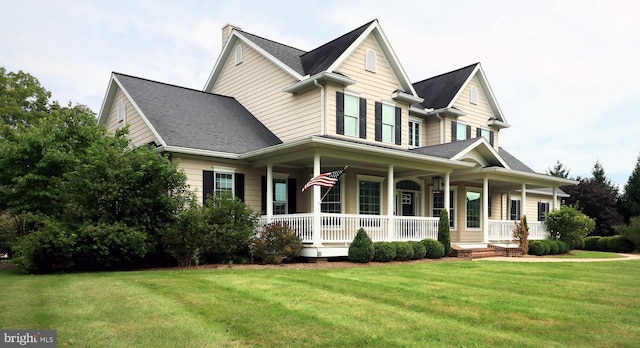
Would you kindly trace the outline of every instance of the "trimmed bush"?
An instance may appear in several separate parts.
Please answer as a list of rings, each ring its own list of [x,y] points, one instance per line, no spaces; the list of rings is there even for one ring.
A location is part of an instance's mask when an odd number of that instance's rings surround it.
[[[448,214],[447,210],[443,208],[440,213],[438,228],[438,241],[443,245],[444,249],[444,255],[448,255],[450,250],[450,223]]]
[[[569,244],[572,249],[581,246],[583,238],[592,232],[595,226],[595,221],[577,209],[571,206],[562,206],[561,208],[549,213],[544,223],[547,230],[552,235],[559,233],[559,240],[569,243]]]
[[[547,240],[546,241],[549,245],[550,249],[549,254],[554,255],[559,254],[559,247],[556,240]]]
[[[406,261],[412,259],[414,252],[413,248],[411,244],[407,242],[393,242],[396,246],[396,258],[394,258],[398,261]]]
[[[544,254],[545,249],[543,243],[540,242],[542,241],[536,240],[533,240],[529,241],[529,247],[528,254],[530,255],[543,256]]]
[[[539,242],[542,244],[543,248],[543,255],[547,255],[550,254],[550,248],[551,248],[548,240],[540,240]]]
[[[445,248],[443,244],[436,240],[430,239],[425,239],[420,242],[425,246],[426,252],[425,257],[432,259],[439,259],[445,255]]]
[[[597,250],[600,251],[607,251],[608,249],[608,241],[610,237],[606,236],[607,237],[601,237],[597,242]]]
[[[261,232],[258,236],[254,237],[253,242],[250,247],[252,257],[262,260],[268,264],[280,264],[286,260],[292,261],[300,255],[303,247],[301,240],[297,235],[294,230],[284,223],[278,222],[268,224],[264,226]]]
[[[610,236],[607,242],[607,250],[614,252],[632,252],[634,249],[634,245],[631,241],[624,237],[620,235]]]
[[[595,251],[599,250],[598,247],[597,243],[601,236],[589,236],[584,239],[584,244],[585,244],[583,249],[586,250]]]
[[[426,254],[426,248],[421,242],[417,241],[410,241],[409,243],[411,244],[414,251],[414,254],[412,258],[414,260],[418,260],[424,258]]]
[[[569,252],[570,248],[568,243],[561,241],[557,241],[559,248],[559,254],[564,254]]]
[[[396,256],[396,249],[392,243],[386,242],[374,242],[374,254],[373,261],[380,262],[388,262],[394,260]]]
[[[350,245],[348,251],[348,256],[349,260],[353,262],[364,263],[368,263],[373,259],[374,255],[374,246],[372,241],[367,234],[363,228],[360,228],[357,233],[354,239]]]

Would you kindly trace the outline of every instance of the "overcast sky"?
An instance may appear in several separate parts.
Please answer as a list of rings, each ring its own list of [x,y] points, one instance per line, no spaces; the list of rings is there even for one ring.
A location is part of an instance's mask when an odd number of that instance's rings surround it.
[[[640,148],[640,1],[545,1],[424,1],[327,0],[305,1],[195,1],[144,1],[2,0],[0,4],[0,65],[11,71],[23,70],[35,76],[53,95],[54,100],[84,104],[99,113],[112,71],[202,90],[221,49],[221,28],[229,22],[251,33],[304,50],[311,50],[373,19],[378,19],[409,78],[414,82],[480,61],[502,110],[511,127],[500,132],[500,145],[538,172],[545,172],[558,160],[571,170],[571,175],[589,176],[597,159],[602,164],[608,177],[622,187],[635,167]]]

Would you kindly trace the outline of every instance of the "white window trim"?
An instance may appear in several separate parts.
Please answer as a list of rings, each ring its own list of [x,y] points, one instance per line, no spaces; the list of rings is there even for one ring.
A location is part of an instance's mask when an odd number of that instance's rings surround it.
[[[550,201],[542,200],[541,200],[537,202],[547,204],[548,208],[548,210],[546,211],[550,212],[551,210],[552,205]],[[539,220],[539,212],[537,212],[538,214],[538,216],[536,216],[536,221],[542,222],[544,220]],[[539,210],[539,207],[538,208]]]
[[[465,190],[465,197],[464,203],[465,211],[464,220],[465,230],[468,231],[480,231],[482,230],[483,222],[483,203],[482,205],[483,199],[483,193],[481,188],[469,187],[468,186]],[[476,228],[474,227],[471,228],[467,226],[468,207],[467,206],[467,195],[466,197],[467,192],[475,192],[480,194],[480,202],[479,227]]]
[[[470,91],[470,103],[476,105],[478,104],[478,88],[475,86],[471,86]]]
[[[287,173],[280,173],[274,172],[272,175],[272,179],[273,181],[278,180],[284,180],[285,182],[285,210],[284,214],[288,214],[289,204],[290,202],[288,201],[289,193],[288,193],[290,189],[288,182],[289,174]],[[274,186],[273,193],[275,195],[275,186],[272,182],[273,188]],[[273,203],[275,205],[276,201],[274,196]]]
[[[344,203],[345,193],[344,176],[341,176],[338,180],[340,184],[340,199],[339,204],[340,202],[340,208],[341,212],[340,213],[344,214],[345,212],[345,201]],[[330,202],[333,203],[338,203],[336,202]],[[321,208],[322,206],[322,201],[321,203]]]
[[[214,175],[213,178],[213,193],[217,192],[216,179],[216,174],[231,174],[232,176],[232,183],[231,192],[234,197],[235,195],[235,174],[236,168],[219,166],[213,166]]]
[[[413,139],[414,136],[413,131],[409,136],[409,141],[413,140],[414,144],[413,145],[409,145],[409,148],[414,148],[421,147],[422,141],[422,137],[423,123],[424,119],[411,116],[409,118],[409,122],[412,123],[417,124],[420,126],[419,135],[419,141],[417,145],[415,143],[415,139]],[[414,131],[415,133],[415,128]]]
[[[511,196],[510,198],[509,196],[507,214],[508,214],[507,219],[510,220],[515,221],[519,220],[519,218],[516,220],[512,220],[511,217],[511,207],[512,201],[518,201],[519,213],[518,211],[520,218],[521,218],[523,214],[522,213],[522,203],[520,198],[518,196],[518,198]]]
[[[377,69],[377,56],[375,51],[371,49],[370,49],[366,51],[365,56],[365,70],[370,72],[374,72],[375,73]]]
[[[396,131],[395,126],[395,110],[397,106],[395,103],[393,103],[386,101],[381,101],[382,107],[382,113],[381,117],[382,121],[382,135],[381,133],[383,143],[391,144],[395,144],[395,135]],[[385,106],[393,108],[392,109],[392,121],[391,125],[392,129],[391,136],[391,140],[389,141],[385,141],[384,138],[384,112]]]
[[[360,116],[360,94],[358,93],[353,92],[349,91],[345,91],[343,95],[344,101],[343,99],[345,124],[344,129],[345,136],[357,137],[361,136],[359,134],[360,126],[359,128],[361,114]],[[346,120],[347,116],[346,109],[346,100],[347,96],[356,98],[357,100],[358,106],[357,108],[358,112],[355,129],[355,135],[349,134],[347,134],[346,129]]]
[[[466,139],[472,135],[467,134],[467,124],[465,123],[456,121],[456,139],[455,137],[454,141],[461,141],[468,140]],[[460,139],[460,129],[461,125],[464,130],[465,135],[463,139]]]
[[[235,65],[237,65],[243,62],[243,48],[241,44],[237,44],[234,51],[235,63]]]
[[[125,103],[124,98],[122,98],[118,100],[117,107],[117,121],[119,122],[126,123],[126,107]]]
[[[454,212],[458,211],[456,202],[457,200],[457,186],[450,186],[450,191],[453,191],[453,196],[454,200],[451,202],[454,208]],[[433,203],[433,186],[430,186],[429,189],[431,193],[430,198],[430,216],[433,217],[433,208],[434,210]],[[449,227],[451,231],[457,231],[457,215],[453,220],[453,227]],[[449,216],[450,221],[451,223],[451,216]]]
[[[357,202],[357,214],[360,214],[360,182],[363,181],[376,182],[380,183],[380,203],[379,201],[380,209],[380,215],[384,214],[383,211],[383,195],[384,191],[383,189],[384,177],[366,175],[362,175],[358,174],[357,177],[357,193],[356,195],[357,199],[356,204]]]

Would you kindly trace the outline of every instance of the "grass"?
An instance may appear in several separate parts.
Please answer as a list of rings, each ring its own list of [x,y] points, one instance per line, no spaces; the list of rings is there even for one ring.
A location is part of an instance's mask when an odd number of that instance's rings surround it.
[[[493,347],[498,346],[521,347],[637,347],[640,334],[640,261],[589,263],[541,263],[477,262],[455,261],[340,269],[292,270],[209,269],[67,274],[32,276],[6,270],[0,272],[3,295],[0,299],[0,329],[57,329],[59,346],[98,347],[352,347]]]
[[[558,258],[577,258],[588,259],[609,258],[624,258],[625,256],[620,255],[616,253],[608,252],[595,251],[577,250],[572,250],[569,254],[565,254],[552,256]]]

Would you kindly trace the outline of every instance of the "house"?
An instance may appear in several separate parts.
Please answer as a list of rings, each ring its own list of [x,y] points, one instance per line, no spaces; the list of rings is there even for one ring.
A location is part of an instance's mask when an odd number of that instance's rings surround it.
[[[544,239],[544,213],[557,208],[564,194],[558,187],[577,182],[534,172],[502,147],[499,138],[510,126],[495,97],[480,62],[412,84],[378,22],[374,20],[308,52],[248,33],[229,24],[222,29],[223,43],[222,51],[201,91],[117,73],[112,74],[99,116],[99,123],[112,131],[129,124],[131,140],[137,145],[153,144],[158,152],[167,153],[186,173],[190,187],[204,200],[208,195],[224,191],[231,192],[261,214],[261,222],[285,221],[296,230],[305,245],[303,255],[310,257],[344,256],[358,228],[363,227],[374,241],[436,239],[439,213],[444,207],[449,211],[452,243],[459,244],[510,240],[515,219],[527,214],[532,238]],[[302,192],[302,187],[314,176],[347,167],[333,189],[316,186]]]

